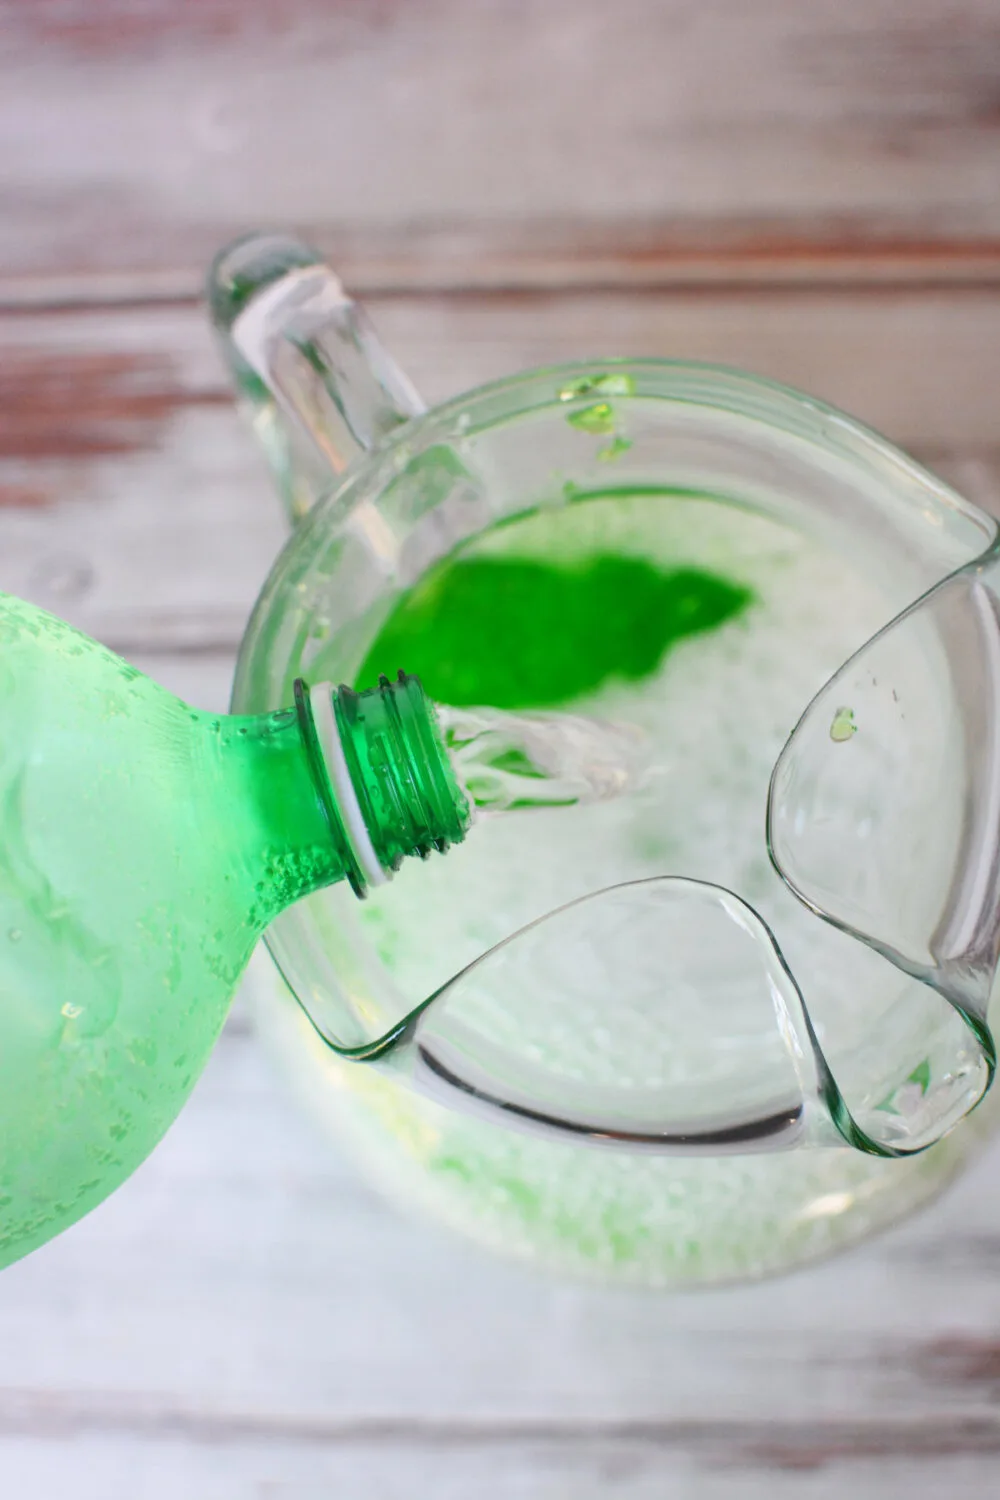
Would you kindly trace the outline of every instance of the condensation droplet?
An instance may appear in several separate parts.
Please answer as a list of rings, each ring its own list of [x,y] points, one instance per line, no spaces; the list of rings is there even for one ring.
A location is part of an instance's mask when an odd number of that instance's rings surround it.
[[[613,408],[609,402],[602,401],[593,403],[581,409],[567,413],[566,420],[575,429],[594,435],[612,434],[615,426],[615,417]]]
[[[33,569],[31,576],[32,589],[45,598],[62,602],[80,599],[90,591],[94,582],[94,571],[89,562],[77,556],[68,554],[56,554],[45,558]]]
[[[835,713],[829,730],[830,738],[834,743],[844,743],[850,740],[857,731],[858,727],[854,721],[854,714],[853,709],[846,707],[838,707]]]
[[[613,461],[629,450],[632,445],[631,440],[617,432],[608,444],[597,452],[598,461],[609,462]]]
[[[633,377],[624,371],[617,371],[596,375],[583,377],[560,388],[558,393],[560,401],[565,402],[596,394],[607,396],[630,396],[635,394],[635,382]]]

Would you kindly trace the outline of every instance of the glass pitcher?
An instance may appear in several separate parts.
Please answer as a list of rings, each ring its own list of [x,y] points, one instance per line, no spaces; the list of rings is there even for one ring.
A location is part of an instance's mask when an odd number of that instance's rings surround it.
[[[923,1153],[892,1161],[840,1145],[794,1153],[709,1149],[681,1156],[618,1150],[507,1129],[496,1117],[457,1112],[331,1050],[315,1017],[384,1033],[466,966],[530,922],[606,887],[672,874],[734,890],[773,928],[821,1031],[845,1064],[866,1045],[871,1014],[888,1014],[911,978],[799,900],[769,860],[764,818],[772,772],[803,709],[846,660],[925,592],[984,554],[996,538],[995,522],[875,434],[819,401],[730,369],[665,361],[603,361],[517,374],[427,411],[331,271],[307,248],[280,237],[255,237],[224,250],[213,268],[209,295],[224,351],[295,528],[260,597],[240,651],[233,710],[258,713],[287,702],[296,678],[353,682],[406,663],[438,703],[534,712],[570,705],[631,726],[658,750],[641,795],[488,820],[447,860],[377,891],[361,906],[340,888],[316,892],[277,920],[250,979],[258,1021],[315,1112],[394,1198],[417,1206],[489,1246],[560,1270],[675,1287],[771,1273],[853,1242],[921,1202],[944,1182],[988,1127],[992,1105]],[[690,1059],[616,1032],[614,1015],[584,1014],[562,967],[547,990],[546,1038],[599,1089],[641,1064],[652,1080],[683,1081]],[[741,1043],[737,1027],[702,1025],[696,1038],[699,1087],[726,1089],[726,1053]],[[512,1015],[516,974],[486,969],[485,1004]],[[833,743],[854,731],[847,706],[834,706]],[[920,1064],[906,1080],[920,1092]]]

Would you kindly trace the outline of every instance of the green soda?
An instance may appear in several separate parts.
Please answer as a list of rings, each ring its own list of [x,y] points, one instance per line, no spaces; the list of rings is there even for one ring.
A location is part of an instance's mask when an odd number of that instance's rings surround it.
[[[451,770],[431,708],[416,678],[404,676],[365,692],[296,683],[295,704],[263,716],[221,716],[193,710],[100,645],[24,601],[0,597],[0,1267],[34,1249],[95,1207],[141,1163],[177,1115],[219,1035],[238,981],[261,933],[284,908],[317,888],[347,879],[360,896],[411,854],[425,855],[464,838],[470,810]]]

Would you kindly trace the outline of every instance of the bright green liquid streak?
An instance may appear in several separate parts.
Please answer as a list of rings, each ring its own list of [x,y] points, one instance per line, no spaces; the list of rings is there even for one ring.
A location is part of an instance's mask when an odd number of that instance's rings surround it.
[[[294,710],[256,718],[220,718],[193,711],[100,646],[26,604],[0,597],[0,1265],[10,1262],[73,1222],[115,1188],[153,1148],[192,1087],[224,1022],[232,992],[261,930],[290,900],[343,876],[306,763]]]
[[[397,605],[362,665],[358,681],[374,680],[380,672],[394,672],[401,661],[420,677],[431,699],[456,706],[488,705],[507,710],[559,706],[591,693],[613,679],[637,682],[656,672],[670,648],[687,636],[716,628],[742,610],[752,600],[750,589],[693,567],[664,571],[644,559],[606,553],[586,558],[575,567],[550,565],[536,560],[478,557],[450,559],[437,567]]]

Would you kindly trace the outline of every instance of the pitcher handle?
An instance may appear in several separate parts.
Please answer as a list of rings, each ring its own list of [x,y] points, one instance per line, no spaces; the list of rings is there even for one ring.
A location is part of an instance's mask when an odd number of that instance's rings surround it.
[[[426,409],[412,384],[384,349],[362,309],[346,293],[338,277],[310,247],[282,234],[251,234],[222,249],[210,269],[207,291],[212,320],[237,389],[267,458],[292,524],[296,524],[356,458],[373,448],[389,432]]]

